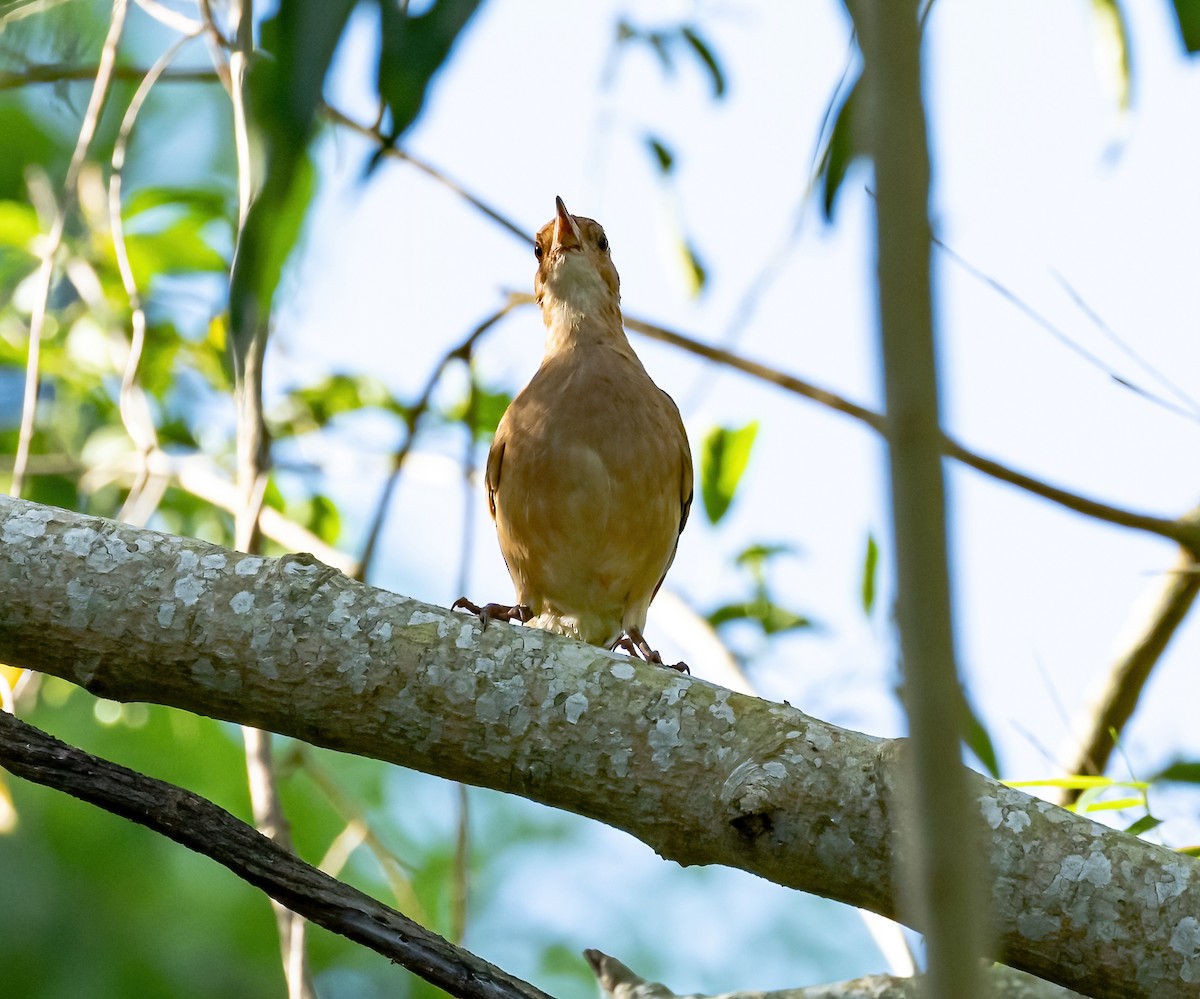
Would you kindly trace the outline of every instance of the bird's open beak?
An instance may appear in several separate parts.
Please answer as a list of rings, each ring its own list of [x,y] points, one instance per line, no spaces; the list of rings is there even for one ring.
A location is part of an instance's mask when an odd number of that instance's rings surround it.
[[[557,217],[556,215],[553,242],[553,249],[582,248],[582,239],[579,227],[574,218],[568,211],[561,197],[556,197]]]

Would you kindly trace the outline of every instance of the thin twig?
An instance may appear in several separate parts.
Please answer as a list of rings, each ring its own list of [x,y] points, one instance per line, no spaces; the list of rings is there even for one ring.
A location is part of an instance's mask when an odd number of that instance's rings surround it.
[[[7,91],[31,85],[50,84],[76,81],[95,80],[99,66],[66,66],[55,64],[31,65],[22,71],[0,71],[0,91]],[[163,74],[162,82],[175,83],[220,83],[220,77],[215,71],[182,69]],[[147,69],[134,67],[118,66],[112,69],[111,76],[114,81],[127,82],[138,82],[147,74]]]
[[[203,29],[202,23],[165,5],[157,0],[135,0],[136,4],[148,15],[166,26],[189,37],[200,33]]]
[[[404,440],[393,456],[392,468],[378,501],[353,577],[364,581],[370,568],[401,472],[414,443],[418,424],[429,407],[434,392],[446,367],[453,361],[468,357],[478,339],[521,302],[510,296],[509,300],[499,309],[474,328],[462,342],[443,356],[435,366],[418,400],[406,415],[406,430]]]
[[[428,920],[415,891],[403,860],[378,837],[366,815],[358,804],[341,786],[335,776],[320,764],[312,747],[300,742],[292,743],[283,763],[297,765],[317,787],[343,822],[360,830],[358,835],[360,843],[368,848],[382,869],[397,904],[412,911],[416,919]],[[339,871],[329,868],[323,859],[321,868],[335,877]]]
[[[6,769],[20,777],[67,793],[160,833],[182,845],[225,866],[243,880],[267,893],[279,904],[399,964],[452,995],[477,999],[551,999],[545,993],[449,942],[364,893],[312,867],[205,798],[68,746],[10,715],[0,711],[0,757]]]
[[[1172,519],[1127,510],[1074,493],[1027,475],[968,449],[949,436],[943,434],[943,453],[991,477],[1008,483],[1081,514],[1113,524],[1158,535],[1174,541],[1200,554],[1200,524],[1189,518]],[[750,360],[727,350],[710,346],[683,334],[625,315],[625,325],[631,330],[742,372],[858,420],[879,433],[885,432],[881,415],[844,397],[764,364]],[[532,303],[532,296],[518,296],[519,304]]]
[[[127,0],[114,0],[109,28],[102,49],[91,93],[64,181],[64,193],[43,248],[30,324],[23,404],[10,495],[20,496],[24,485],[25,472],[34,433],[40,377],[40,349],[59,250],[62,244],[67,218],[74,203],[78,179],[110,90],[117,49],[122,35],[128,8]]]
[[[156,61],[138,86],[123,117],[112,154],[112,172],[109,184],[109,213],[115,258],[131,311],[131,332],[129,349],[119,393],[119,413],[141,462],[139,471],[123,505],[119,518],[127,519],[137,506],[149,479],[147,458],[158,446],[158,437],[147,399],[138,379],[138,371],[146,340],[146,316],[128,252],[123,221],[122,196],[123,171],[131,132],[145,101],[162,74],[186,44],[194,39],[200,30],[178,38]],[[144,516],[137,521],[144,524]]]
[[[1056,280],[1078,308],[1086,315],[1100,332],[1127,357],[1164,388],[1184,407],[1184,415],[1194,419],[1200,418],[1200,403],[1160,370],[1143,357],[1113,329],[1069,282],[1059,271],[1051,269]]]
[[[1115,383],[1167,410],[1192,420],[1200,418],[1196,412],[1185,409],[1125,378],[1096,354],[1080,344],[996,278],[983,271],[939,239],[934,238],[935,245],[954,262],[973,277],[991,289],[1011,304],[1033,322],[1090,365],[1103,373]],[[1077,298],[1077,303],[1083,307],[1082,301]]]
[[[490,206],[433,166],[400,149],[387,145],[378,125],[371,127],[363,125],[331,106],[325,104],[324,113],[328,119],[380,144],[382,155],[408,163],[445,186],[527,245],[532,245],[533,240],[530,234],[533,230],[519,225]]]

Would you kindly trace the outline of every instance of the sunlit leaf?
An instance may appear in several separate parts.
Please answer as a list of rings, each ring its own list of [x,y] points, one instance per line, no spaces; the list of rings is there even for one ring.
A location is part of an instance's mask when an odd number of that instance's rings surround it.
[[[1172,0],[1172,5],[1182,42],[1186,51],[1192,53],[1200,52],[1200,0]]]
[[[755,543],[742,550],[735,558],[735,563],[752,571],[760,570],[766,562],[781,554],[793,554],[796,550],[794,545],[783,543]]]
[[[1149,782],[1141,781],[1119,781],[1107,776],[1073,775],[1068,777],[1015,781],[1007,780],[1003,782],[1010,787],[1018,789],[1028,787],[1047,787],[1078,790],[1105,789],[1111,787],[1124,787],[1140,790],[1147,790],[1150,786]]]
[[[862,606],[865,614],[869,617],[872,613],[875,602],[878,561],[878,545],[873,535],[868,533],[866,550],[863,565],[861,593]]]
[[[755,421],[741,428],[714,427],[705,438],[702,445],[700,468],[702,500],[706,515],[712,524],[718,523],[729,509],[742,476],[747,466],[759,424]]]
[[[683,37],[702,62],[709,74],[713,87],[713,95],[714,99],[721,99],[726,93],[726,80],[722,70],[710,47],[701,37],[693,26],[683,25],[680,30]]]
[[[0,244],[25,250],[40,232],[40,226],[36,213],[32,206],[18,201],[0,201]]]
[[[1131,86],[1130,45],[1126,20],[1118,0],[1092,0],[1095,35],[1095,59],[1096,69],[1101,85],[1122,111],[1129,107]]]
[[[153,276],[176,273],[215,272],[224,274],[228,262],[200,234],[204,221],[191,216],[184,216],[159,232],[126,236],[126,248],[135,279],[139,287],[146,288]]]
[[[689,285],[689,290],[693,297],[699,294],[705,287],[707,283],[707,271],[694,246],[686,240],[681,247],[683,252]]]
[[[1146,800],[1143,796],[1137,797],[1127,797],[1097,801],[1091,804],[1086,808],[1086,812],[1111,811],[1116,811],[1139,807],[1144,807]]]
[[[147,186],[135,190],[124,201],[122,208],[124,217],[128,220],[153,209],[168,206],[184,207],[207,219],[226,217],[233,209],[229,194],[223,191],[198,187]]]

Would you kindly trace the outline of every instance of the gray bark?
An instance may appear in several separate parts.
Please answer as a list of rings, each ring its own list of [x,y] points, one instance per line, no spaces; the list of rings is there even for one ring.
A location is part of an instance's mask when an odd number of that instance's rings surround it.
[[[0,661],[60,676],[104,697],[169,705],[544,802],[623,828],[681,865],[719,863],[896,918],[892,864],[900,836],[894,802],[902,780],[904,746],[828,725],[788,705],[771,703],[537,631],[495,623],[481,634],[477,620],[354,582],[307,555],[270,559],[4,497],[0,499]],[[971,772],[970,798],[986,825],[990,900],[1002,961],[1090,996],[1180,998],[1200,992],[1200,862],[1115,831]]]

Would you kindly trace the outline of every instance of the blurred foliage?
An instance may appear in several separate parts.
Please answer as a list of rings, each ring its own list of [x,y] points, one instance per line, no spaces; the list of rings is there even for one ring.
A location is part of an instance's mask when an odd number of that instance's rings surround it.
[[[769,567],[780,556],[796,554],[794,547],[787,544],[755,544],[746,548],[736,556],[735,564],[750,584],[750,595],[746,598],[720,605],[705,616],[714,630],[734,623],[749,624],[759,635],[760,639],[767,639],[779,634],[812,628],[815,624],[804,615],[788,609],[779,603],[769,577]],[[753,656],[753,649],[735,648],[735,653],[744,662]]]
[[[1187,52],[1194,53],[1200,51],[1200,0],[1172,0],[1172,7],[1183,45]]]
[[[715,525],[721,521],[730,508],[749,460],[758,429],[758,422],[752,422],[741,428],[714,427],[705,437],[701,445],[700,478],[702,504],[709,522]]]

